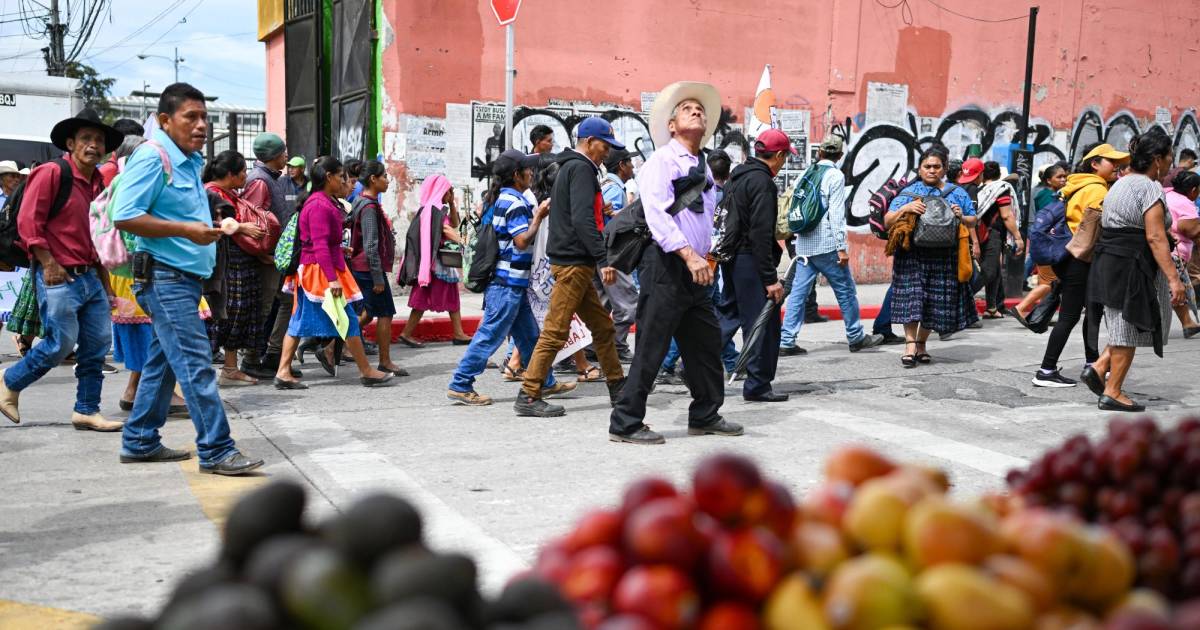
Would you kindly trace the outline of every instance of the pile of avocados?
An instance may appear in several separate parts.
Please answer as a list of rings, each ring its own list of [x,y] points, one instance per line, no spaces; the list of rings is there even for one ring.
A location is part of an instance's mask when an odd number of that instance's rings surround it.
[[[513,580],[495,600],[487,601],[478,590],[476,565],[463,554],[433,552],[422,543],[422,520],[416,509],[404,499],[383,493],[363,497],[347,510],[312,528],[304,523],[305,492],[297,483],[279,480],[247,494],[235,506],[226,521],[223,546],[216,562],[181,579],[157,618],[125,617],[106,620],[95,627],[101,630],[535,630],[577,630],[580,626],[570,604],[549,584],[532,577]]]

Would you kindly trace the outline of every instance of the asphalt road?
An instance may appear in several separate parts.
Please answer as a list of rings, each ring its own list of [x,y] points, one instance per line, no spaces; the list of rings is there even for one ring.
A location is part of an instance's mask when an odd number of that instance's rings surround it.
[[[73,431],[68,419],[75,385],[70,368],[58,368],[24,394],[22,425],[0,424],[0,627],[72,627],[100,615],[152,611],[162,604],[176,578],[212,557],[219,543],[221,521],[236,496],[272,478],[297,478],[310,489],[310,513],[314,519],[345,508],[364,492],[380,488],[407,496],[423,509],[432,545],[468,551],[480,561],[484,586],[493,589],[532,560],[540,543],[565,531],[588,507],[616,503],[624,484],[642,475],[662,474],[683,482],[701,456],[724,448],[746,453],[799,494],[819,482],[824,456],[838,444],[866,443],[900,458],[945,466],[962,496],[1002,487],[1004,473],[1076,432],[1098,433],[1111,415],[1096,410],[1095,398],[1084,388],[1040,390],[1029,383],[1046,341],[1006,319],[929,346],[934,364],[904,371],[898,361],[902,345],[849,354],[840,321],[806,326],[799,338],[810,354],[781,360],[776,389],[793,394],[785,404],[744,403],[738,387],[728,389],[723,415],[747,426],[743,438],[686,436],[687,393],[683,387],[663,387],[651,397],[648,422],[668,437],[666,446],[642,447],[610,443],[606,437],[609,408],[603,384],[588,384],[562,400],[569,414],[549,420],[515,418],[511,406],[518,388],[491,369],[476,386],[498,400],[486,409],[451,406],[445,398],[446,383],[464,348],[438,343],[416,351],[397,346],[394,356],[414,374],[390,389],[362,389],[352,364],[330,379],[311,360],[304,371],[311,390],[281,393],[265,385],[224,391],[235,437],[243,451],[268,461],[260,476],[241,480],[198,475],[195,459],[181,464],[119,465],[119,435]],[[1176,325],[1163,359],[1140,351],[1126,389],[1162,421],[1176,421],[1200,406],[1195,356],[1200,340],[1184,341]],[[171,420],[164,431],[167,445],[193,448],[194,430],[187,420]],[[106,378],[104,411],[115,418],[125,372]],[[1067,375],[1078,374],[1083,351],[1076,335],[1063,359]]]

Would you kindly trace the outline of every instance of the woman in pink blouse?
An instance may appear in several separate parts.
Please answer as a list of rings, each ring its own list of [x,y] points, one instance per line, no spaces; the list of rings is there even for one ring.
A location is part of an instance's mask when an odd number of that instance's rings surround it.
[[[362,384],[368,388],[392,384],[392,375],[373,368],[368,361],[363,347],[358,319],[350,304],[362,299],[362,294],[347,266],[342,249],[342,239],[344,215],[337,200],[345,197],[351,190],[350,182],[340,161],[330,155],[314,160],[310,173],[312,192],[303,203],[299,219],[300,263],[296,274],[285,280],[284,288],[294,293],[293,313],[283,345],[279,371],[274,380],[276,389],[307,389],[306,385],[291,376],[290,367],[300,337],[330,338],[344,340],[360,371]],[[335,342],[318,351],[317,356],[323,368],[333,377],[337,371]]]
[[[1194,172],[1183,170],[1174,176],[1170,183],[1171,187],[1165,189],[1167,204],[1172,220],[1170,231],[1177,244],[1171,254],[1185,286],[1192,286],[1185,269],[1193,254],[1195,241],[1200,238],[1200,218],[1195,200],[1200,196],[1200,175]],[[1200,327],[1195,320],[1189,305],[1185,304],[1173,308],[1183,328],[1184,338],[1190,338],[1200,333]],[[1189,302],[1194,303],[1195,297],[1194,292]]]

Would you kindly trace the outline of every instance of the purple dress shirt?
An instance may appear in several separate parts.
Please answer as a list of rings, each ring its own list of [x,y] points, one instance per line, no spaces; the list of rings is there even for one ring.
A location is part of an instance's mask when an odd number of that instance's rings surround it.
[[[672,139],[667,145],[655,151],[642,167],[636,178],[646,220],[655,241],[665,252],[670,253],[689,245],[701,258],[711,250],[714,208],[716,204],[717,190],[714,185],[702,194],[704,213],[697,213],[685,208],[672,217],[666,212],[674,202],[673,180],[688,175],[689,170],[698,164],[699,157],[691,154],[678,140]],[[711,171],[706,168],[708,181],[713,182]]]

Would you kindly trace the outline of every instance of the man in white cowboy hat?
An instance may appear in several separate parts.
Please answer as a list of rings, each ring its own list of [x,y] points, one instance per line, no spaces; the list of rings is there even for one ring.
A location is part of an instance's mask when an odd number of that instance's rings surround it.
[[[712,85],[695,82],[677,82],[660,91],[650,112],[650,131],[657,150],[643,166],[636,179],[647,224],[654,240],[645,249],[639,271],[642,290],[637,312],[636,348],[628,379],[610,417],[609,440],[637,444],[663,444],[664,438],[644,424],[647,398],[673,337],[687,366],[687,384],[693,399],[689,412],[689,435],[742,435],[743,427],[723,419],[718,412],[724,401],[721,359],[721,332],[710,293],[714,275],[705,257],[710,250],[717,191],[701,150],[715,130],[720,113],[720,96]],[[698,192],[699,196],[682,208],[676,202],[677,194],[684,203]]]
[[[111,347],[110,288],[91,238],[89,219],[90,204],[104,188],[97,166],[106,154],[116,149],[123,139],[120,133],[103,123],[95,111],[85,108],[77,116],[58,122],[49,134],[53,145],[67,153],[64,157],[38,166],[32,171],[23,193],[17,225],[22,244],[31,257],[33,281],[46,336],[0,377],[0,412],[13,422],[20,423],[19,394],[62,362],[74,348],[76,355],[77,394],[71,421],[76,430],[120,431],[123,423],[106,420],[100,413],[104,359]]]
[[[17,166],[16,162],[9,160],[0,161],[0,209],[4,206],[8,198],[15,190],[22,178],[21,173]]]

